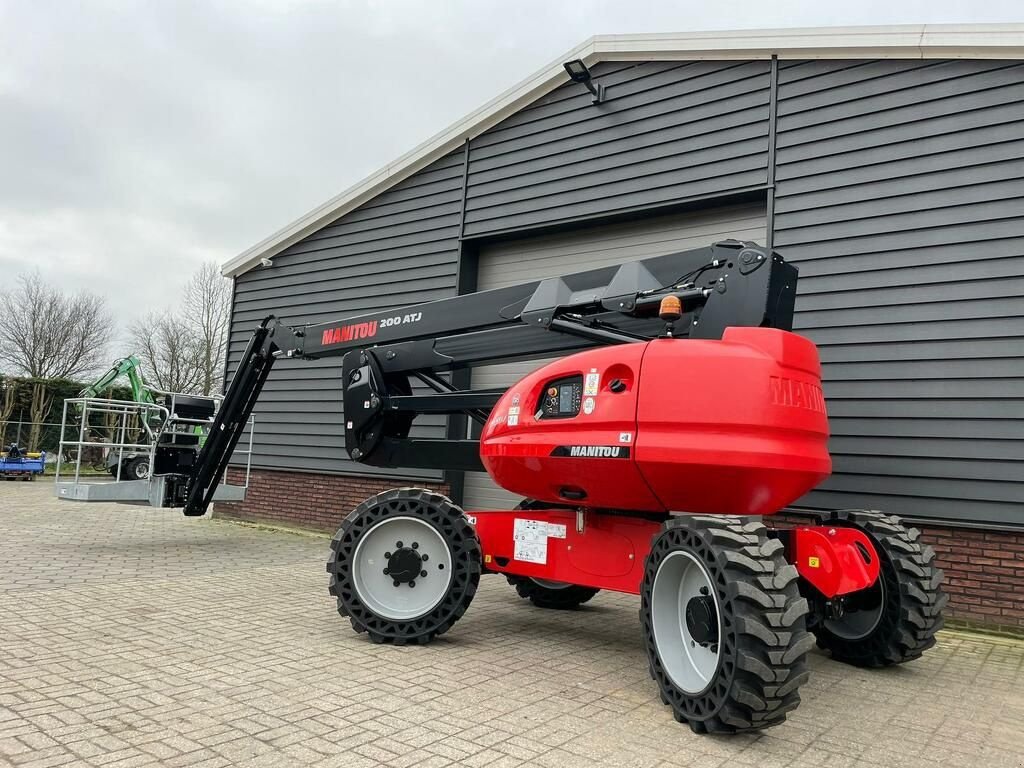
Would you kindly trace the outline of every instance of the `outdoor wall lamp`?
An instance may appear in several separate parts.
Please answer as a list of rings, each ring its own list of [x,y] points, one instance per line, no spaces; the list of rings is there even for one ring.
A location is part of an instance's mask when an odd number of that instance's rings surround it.
[[[605,87],[599,83],[595,85],[592,79],[592,75],[589,69],[582,59],[577,59],[564,63],[564,67],[570,78],[574,82],[583,84],[590,92],[593,96],[593,104],[603,103]]]

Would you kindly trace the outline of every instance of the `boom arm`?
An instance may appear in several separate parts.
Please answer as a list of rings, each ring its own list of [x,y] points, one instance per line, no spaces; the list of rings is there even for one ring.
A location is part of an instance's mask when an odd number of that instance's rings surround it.
[[[379,466],[463,469],[480,469],[476,440],[419,440],[408,436],[414,417],[424,413],[464,414],[482,422],[502,392],[459,390],[435,373],[487,363],[536,358],[597,345],[644,341],[664,334],[709,339],[720,338],[727,326],[766,326],[791,330],[798,270],[775,253],[748,242],[724,241],[712,246],[500,289],[471,294],[291,329],[270,315],[252,336],[190,475],[171,485],[169,505],[183,504],[186,516],[204,514],[277,357],[313,359],[341,355],[347,449],[351,459]],[[672,294],[680,299],[684,318],[669,327],[658,317],[661,300]],[[434,394],[412,394],[412,378],[432,389]]]

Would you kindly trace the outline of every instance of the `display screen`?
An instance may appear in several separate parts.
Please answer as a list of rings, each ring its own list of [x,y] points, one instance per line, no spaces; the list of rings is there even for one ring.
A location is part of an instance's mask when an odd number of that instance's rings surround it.
[[[563,413],[571,412],[573,408],[573,392],[571,386],[562,386],[559,390],[559,411]]]
[[[579,414],[581,407],[583,380],[583,376],[577,375],[552,381],[545,386],[538,408],[537,418],[570,418]]]

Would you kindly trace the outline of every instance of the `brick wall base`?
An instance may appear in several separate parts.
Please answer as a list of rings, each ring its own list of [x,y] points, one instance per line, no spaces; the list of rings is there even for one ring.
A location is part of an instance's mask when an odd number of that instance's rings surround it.
[[[921,532],[922,540],[935,549],[937,565],[945,571],[944,589],[949,593],[950,599],[945,615],[949,619],[984,628],[1018,634],[1024,632],[1024,533],[993,531],[928,524],[913,523]],[[778,527],[806,523],[806,518],[778,514],[768,524]]]
[[[922,538],[936,549],[938,564],[945,572],[950,601],[946,614],[949,618],[993,629],[1019,633],[1024,632],[1024,533],[993,531],[920,524]],[[215,516],[290,525],[333,532],[352,509],[369,496],[406,483],[394,480],[261,470],[253,470],[246,501],[241,503],[216,503]],[[805,522],[802,518],[781,515],[772,518],[771,524],[781,526]],[[229,479],[235,483],[244,483],[244,472],[229,468]],[[444,484],[414,483],[447,494],[449,489]]]
[[[257,522],[265,522],[288,525],[334,533],[343,519],[360,503],[369,497],[392,488],[408,485],[433,489],[445,494],[449,493],[447,485],[443,484],[359,477],[262,470],[252,470],[245,502],[215,504],[214,516]],[[229,467],[228,474],[229,483],[244,484],[244,471]]]

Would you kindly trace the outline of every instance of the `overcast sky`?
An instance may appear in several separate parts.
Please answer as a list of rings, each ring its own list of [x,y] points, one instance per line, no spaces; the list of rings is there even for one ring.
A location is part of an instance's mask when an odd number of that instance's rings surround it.
[[[0,286],[26,267],[35,266],[60,286],[101,293],[123,322],[174,302],[176,290],[203,259],[223,262],[400,155],[595,33],[608,33],[863,24],[1024,21],[1019,0],[861,0],[841,3],[824,0],[721,0],[638,2],[439,0],[416,2],[153,1],[128,3],[61,0],[0,0]]]

